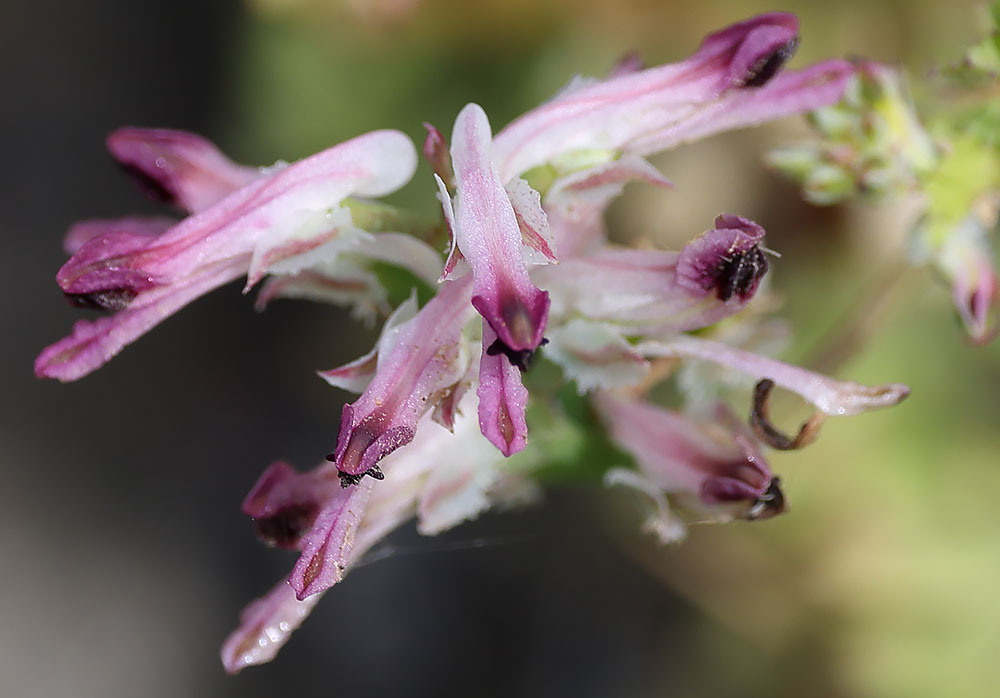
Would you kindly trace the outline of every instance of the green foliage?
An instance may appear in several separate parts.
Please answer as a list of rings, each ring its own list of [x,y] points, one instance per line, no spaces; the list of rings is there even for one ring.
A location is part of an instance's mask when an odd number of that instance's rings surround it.
[[[525,375],[525,382],[532,397],[526,415],[531,427],[530,447],[507,460],[512,471],[532,472],[532,477],[542,483],[569,482],[600,483],[604,473],[612,467],[633,465],[634,459],[611,442],[586,397],[580,394],[575,383],[566,383],[561,371],[553,362],[540,358]]]
[[[436,291],[409,270],[383,262],[374,261],[370,263],[368,267],[371,272],[375,274],[380,284],[387,290],[388,302],[391,307],[396,307],[408,298],[413,291],[417,293],[418,305],[423,306],[434,296]]]

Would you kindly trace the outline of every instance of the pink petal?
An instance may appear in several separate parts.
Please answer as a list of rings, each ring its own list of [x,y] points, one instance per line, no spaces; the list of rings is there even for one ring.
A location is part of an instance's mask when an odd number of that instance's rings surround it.
[[[490,126],[485,113],[479,105],[469,104],[461,111],[456,121],[452,141],[452,155],[458,191],[458,202],[456,214],[456,237],[458,246],[471,267],[475,281],[473,304],[506,346],[515,351],[536,349],[541,342],[548,312],[549,296],[531,283],[521,251],[522,237],[512,205],[490,158]]]
[[[341,472],[349,479],[373,470],[381,458],[412,440],[419,418],[434,406],[465,373],[468,361],[463,331],[473,312],[470,302],[472,287],[471,278],[442,283],[437,295],[411,319],[393,331],[391,343],[384,348],[380,345],[377,372],[360,398],[344,408],[338,442],[333,458]]]
[[[63,242],[64,251],[68,254],[73,255],[86,243],[93,239],[107,235],[114,237],[125,235],[148,237],[152,238],[161,234],[178,222],[173,219],[162,217],[127,217],[118,219],[87,220],[78,222],[72,225],[67,232]]]
[[[299,602],[287,581],[283,580],[265,596],[250,603],[240,614],[240,625],[224,642],[221,649],[221,660],[227,673],[234,674],[249,666],[263,664],[271,660],[305,619],[322,596],[318,593]]]
[[[684,335],[664,342],[653,341],[641,342],[636,349],[647,356],[671,356],[695,358],[713,362],[760,379],[768,378],[776,384],[798,394],[828,415],[856,415],[871,409],[893,406],[909,396],[909,388],[902,384],[892,384],[869,386],[847,381],[839,381],[803,368],[734,348],[717,342]]]
[[[309,531],[300,541],[302,553],[291,573],[289,581],[297,599],[301,600],[325,590],[342,579],[350,560],[356,531],[363,515],[371,492],[373,481],[369,479],[350,487],[341,489],[328,500]]]
[[[505,188],[511,203],[522,237],[522,244],[540,255],[529,255],[527,259],[528,263],[558,263],[553,239],[550,231],[546,214],[542,207],[540,196],[526,181],[520,178],[515,178],[506,184]]]
[[[417,166],[416,152],[410,140],[401,132],[385,130],[368,133],[298,162],[273,176],[274,183],[259,195],[264,199],[273,198],[255,212],[255,224],[264,230],[255,242],[248,278],[248,288],[253,285],[276,263],[314,250],[336,238],[349,224],[349,213],[332,211],[348,196],[377,197],[393,192],[410,180]],[[272,211],[282,216],[265,216]],[[340,220],[346,214],[348,223]]]
[[[480,362],[480,385],[477,391],[479,398],[479,423],[483,434],[507,457],[524,449],[526,444],[527,430],[525,415],[528,393],[521,380],[521,372],[504,353],[490,354],[489,349],[498,337],[485,320],[483,326],[483,352]]]
[[[192,213],[204,210],[261,175],[257,169],[238,165],[229,160],[214,144],[194,134],[181,131],[162,129],[120,128],[107,137],[107,147],[118,162],[137,179],[140,185],[155,198],[175,204]]]
[[[773,120],[818,109],[839,101],[855,68],[848,61],[828,60],[798,71],[784,71],[762,87],[727,92],[718,102],[708,105],[670,126],[637,138],[631,145],[631,151],[641,153],[654,153],[725,131],[755,126]]]

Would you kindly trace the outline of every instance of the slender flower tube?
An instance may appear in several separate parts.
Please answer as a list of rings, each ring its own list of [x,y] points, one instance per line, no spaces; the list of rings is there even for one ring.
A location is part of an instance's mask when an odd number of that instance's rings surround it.
[[[74,304],[116,312],[112,317],[76,324],[72,335],[45,349],[35,362],[36,375],[68,381],[82,377],[102,365],[130,342],[195,298],[246,273],[249,287],[269,271],[291,272],[335,255],[339,247],[364,234],[352,227],[350,212],[339,205],[347,196],[379,196],[395,190],[411,178],[416,165],[416,151],[406,136],[393,130],[368,133],[296,163],[261,176],[156,236],[144,225],[135,232],[122,228],[112,229],[83,243],[56,275],[59,285]],[[201,205],[220,194],[216,185],[200,198],[195,195],[197,178],[187,180],[171,169],[170,186],[183,193],[183,200]]]
[[[594,403],[613,440],[635,457],[642,477],[658,491],[668,493],[684,506],[722,521],[734,518],[753,519],[769,518],[785,511],[785,502],[778,479],[773,475],[751,434],[720,406],[712,422],[700,422],[652,404],[601,392],[595,395]],[[682,529],[661,520],[669,509],[660,507],[661,523],[653,528],[661,532],[669,531],[678,536]],[[610,478],[611,483],[637,485],[636,481],[613,474]],[[643,491],[654,496],[647,488],[639,486]]]
[[[491,327],[501,345],[510,352],[533,351],[540,345],[545,327],[549,304],[548,294],[538,289],[530,280],[522,251],[522,231],[509,195],[498,175],[491,159],[491,130],[486,114],[477,104],[469,104],[458,114],[453,131],[451,150],[457,193],[457,203],[454,219],[454,238],[457,249],[470,266],[474,280],[473,305]]]
[[[896,405],[909,395],[909,387],[898,383],[870,386],[848,381],[839,381],[806,369],[728,346],[715,341],[684,335],[661,341],[653,340],[642,342],[636,347],[641,354],[648,356],[696,358],[716,363],[759,379],[769,379],[775,384],[797,393],[826,415],[843,416],[860,414],[868,410]]]
[[[463,330],[475,311],[470,303],[472,292],[472,278],[463,278],[442,284],[437,295],[411,319],[393,329],[388,342],[380,342],[376,371],[358,401],[344,406],[337,447],[331,458],[336,464],[345,485],[358,482],[365,473],[381,479],[382,474],[377,464],[383,457],[413,440],[419,418],[434,406],[465,375],[469,360]]]
[[[837,61],[813,67],[804,79],[792,75],[774,91],[764,92],[766,87],[797,46],[798,22],[792,14],[772,12],[738,23],[706,37],[696,53],[682,62],[617,75],[603,81],[572,85],[559,96],[518,118],[496,135],[493,154],[501,177],[506,180],[546,163],[553,163],[574,152],[618,151],[636,155],[654,153],[680,142],[728,128],[755,123],[824,106],[838,99],[851,69],[847,63]],[[744,90],[753,97],[737,97]]]

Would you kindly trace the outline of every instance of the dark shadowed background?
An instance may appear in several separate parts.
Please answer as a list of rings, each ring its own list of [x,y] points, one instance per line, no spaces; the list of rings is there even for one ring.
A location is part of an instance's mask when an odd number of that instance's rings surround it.
[[[374,336],[335,308],[282,301],[258,315],[234,283],[172,317],[96,373],[68,386],[32,378],[31,362],[42,347],[66,334],[81,312],[67,306],[54,282],[64,230],[76,219],[156,211],[113,166],[103,136],[120,125],[167,126],[204,133],[240,162],[259,164],[300,157],[373,128],[395,127],[419,138],[423,119],[445,130],[465,101],[480,101],[497,128],[559,88],[575,72],[602,74],[623,52],[638,47],[651,62],[679,59],[694,50],[704,33],[772,6],[768,3],[710,0],[700,3],[595,0],[448,2],[441,0],[276,0],[155,3],[39,0],[0,5],[0,137],[6,166],[0,170],[0,229],[4,252],[0,411],[0,697],[367,696],[993,696],[1000,673],[1000,609],[994,587],[1000,569],[998,348],[975,349],[963,343],[945,292],[917,273],[870,351],[839,374],[867,382],[907,381],[915,395],[897,410],[831,423],[816,447],[772,461],[787,477],[793,512],[768,524],[695,529],[683,547],[664,549],[640,534],[632,500],[616,492],[551,490],[540,507],[489,516],[434,539],[422,539],[408,525],[325,598],[274,663],[226,677],[217,651],[242,607],[286,574],[294,558],[258,545],[238,506],[260,472],[275,458],[309,468],[333,448],[343,395],[312,374],[366,352]],[[644,237],[672,247],[701,230],[723,209],[750,215],[769,228],[769,245],[785,253],[772,275],[800,329],[792,353],[807,354],[871,279],[907,221],[896,207],[813,209],[759,163],[767,146],[803,129],[797,121],[683,148],[656,161],[678,185],[676,192],[633,190],[611,213],[619,239]],[[827,56],[861,54],[905,64],[918,75],[977,37],[971,2],[797,2],[785,3],[804,20],[800,64]],[[398,200],[429,200],[432,184],[425,168]]]

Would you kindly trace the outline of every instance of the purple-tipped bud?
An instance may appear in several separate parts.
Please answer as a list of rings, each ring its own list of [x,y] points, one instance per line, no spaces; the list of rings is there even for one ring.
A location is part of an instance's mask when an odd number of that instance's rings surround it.
[[[996,310],[999,296],[997,271],[987,262],[967,276],[956,278],[953,287],[953,299],[956,308],[972,340],[979,344],[986,344],[995,337],[997,330]]]
[[[287,581],[283,580],[266,595],[248,604],[240,614],[240,625],[227,638],[221,648],[221,659],[226,672],[234,674],[249,666],[266,663],[272,659],[304,620],[321,597],[317,594],[299,602]]]
[[[448,145],[440,131],[430,123],[424,122],[423,126],[426,130],[427,134],[422,151],[424,156],[431,166],[433,171],[442,181],[451,186],[454,180]]]
[[[991,212],[990,217],[984,221],[971,216],[960,224],[936,254],[936,264],[951,284],[954,307],[962,321],[971,340],[978,344],[986,344],[993,339],[997,331],[997,305],[1000,294],[997,272],[994,266],[993,253],[987,235],[987,231],[996,217],[995,212]]]

